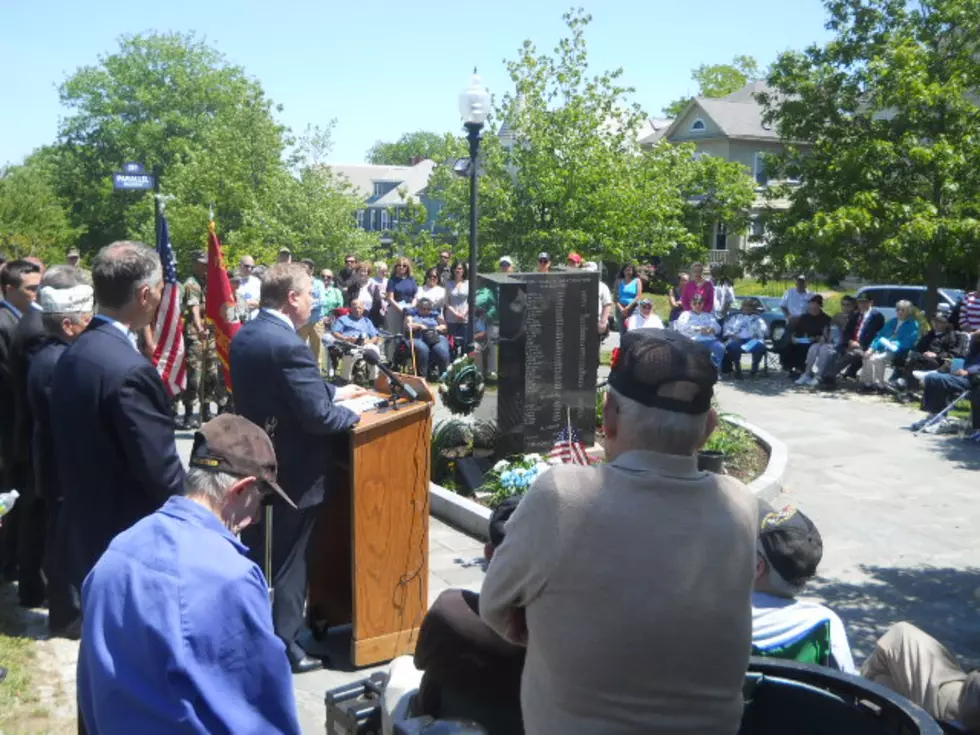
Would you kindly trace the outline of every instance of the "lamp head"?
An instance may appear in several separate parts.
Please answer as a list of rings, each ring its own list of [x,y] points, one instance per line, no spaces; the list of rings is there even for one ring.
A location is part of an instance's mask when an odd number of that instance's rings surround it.
[[[480,77],[474,68],[474,73],[467,88],[459,95],[459,108],[461,116],[463,122],[479,125],[484,123],[490,111],[490,95],[484,86]]]

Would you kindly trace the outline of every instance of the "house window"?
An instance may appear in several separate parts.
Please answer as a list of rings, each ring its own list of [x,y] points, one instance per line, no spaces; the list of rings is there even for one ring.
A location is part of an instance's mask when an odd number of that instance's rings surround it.
[[[370,213],[370,225],[368,229],[371,231],[377,230],[377,210],[371,208]]]
[[[769,179],[766,167],[765,154],[761,152],[756,152],[754,160],[754,177],[758,186],[763,187],[767,185]]]
[[[750,239],[748,243],[750,247],[758,247],[765,244],[765,225],[762,219],[757,217],[751,221]]]
[[[715,250],[727,250],[727,228],[725,224],[718,222],[715,237]]]
[[[380,229],[383,231],[388,230],[388,214],[387,210],[382,210],[380,213]]]
[[[706,129],[706,124],[702,119],[698,118],[691,124],[690,130],[692,132],[704,132]]]
[[[357,226],[363,230],[365,226],[365,214],[364,210],[358,210],[356,213]]]
[[[373,192],[375,197],[379,197],[384,195],[386,193],[385,188],[385,182],[374,182],[373,187]]]

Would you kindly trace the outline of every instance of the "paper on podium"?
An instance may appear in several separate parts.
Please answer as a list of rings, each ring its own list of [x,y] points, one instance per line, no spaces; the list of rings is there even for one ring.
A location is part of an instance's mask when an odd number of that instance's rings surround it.
[[[385,401],[376,395],[369,394],[360,396],[356,398],[338,402],[336,405],[346,408],[359,415],[363,414],[366,411],[376,408],[379,404]]]

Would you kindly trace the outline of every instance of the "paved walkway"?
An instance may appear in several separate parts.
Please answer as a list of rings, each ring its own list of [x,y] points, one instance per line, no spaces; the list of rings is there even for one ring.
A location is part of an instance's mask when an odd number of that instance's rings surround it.
[[[789,445],[789,461],[784,491],[775,501],[796,505],[815,521],[824,540],[824,558],[811,593],[836,610],[844,620],[859,664],[871,651],[876,638],[892,623],[907,619],[940,638],[972,666],[980,666],[980,544],[976,541],[980,520],[980,448],[953,437],[914,436],[901,428],[923,414],[881,398],[842,393],[816,393],[795,388],[784,376],[721,385],[718,392],[719,407],[768,430]]]

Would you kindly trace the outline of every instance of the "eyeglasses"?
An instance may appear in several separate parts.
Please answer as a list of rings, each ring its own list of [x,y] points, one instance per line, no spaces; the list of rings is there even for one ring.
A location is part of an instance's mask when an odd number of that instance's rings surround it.
[[[428,275],[429,280],[430,279],[436,279],[438,278],[438,274],[434,273],[432,273]]]
[[[333,279],[333,276],[329,275],[325,275],[321,277],[323,278],[323,280],[327,281]]]
[[[641,304],[641,309],[645,310],[649,310],[652,309],[652,305],[650,304],[643,304],[642,306]]]
[[[345,262],[348,264],[352,264],[356,262],[355,259],[347,259]]]
[[[544,264],[544,263],[548,263],[550,261],[546,258],[542,258],[538,260],[538,262]]]
[[[243,269],[250,270],[251,270],[255,267],[252,265],[243,265],[241,266]]]

